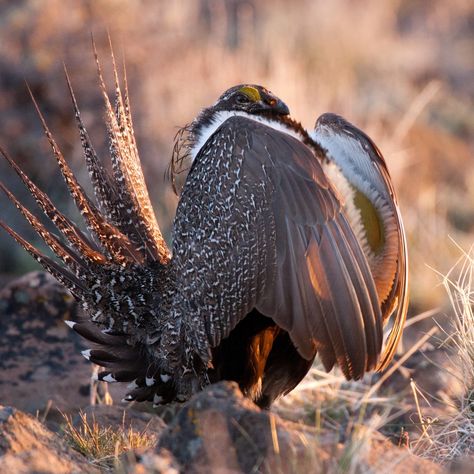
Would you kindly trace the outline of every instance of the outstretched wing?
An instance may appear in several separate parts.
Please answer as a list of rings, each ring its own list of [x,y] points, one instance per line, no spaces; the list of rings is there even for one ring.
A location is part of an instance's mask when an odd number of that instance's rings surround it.
[[[339,166],[346,177],[352,184],[371,196],[374,201],[378,200],[388,211],[386,216],[385,242],[393,241],[394,254],[389,257],[394,259],[393,266],[393,278],[388,294],[382,300],[382,314],[385,322],[396,310],[393,326],[385,346],[378,369],[383,370],[392,359],[402,334],[408,307],[408,263],[406,237],[394,187],[384,159],[380,151],[373,141],[362,131],[339,116],[327,112],[318,118],[314,131],[311,135],[318,144],[327,149],[329,159],[333,161]],[[382,273],[391,278],[388,269],[388,262],[380,261],[380,266]]]
[[[337,196],[310,149],[292,136],[246,118],[236,116],[225,121],[198,153],[183,189],[175,221],[173,263],[177,280],[172,319],[180,322],[179,329],[169,330],[160,343],[165,347],[178,346],[180,340],[188,340],[198,354],[206,361],[210,347],[215,347],[253,307],[269,317],[290,334],[291,340],[304,358],[309,359],[318,351],[328,371],[337,361],[347,378],[358,378],[377,364],[382,342],[382,319],[374,282],[364,254],[346,219]]]

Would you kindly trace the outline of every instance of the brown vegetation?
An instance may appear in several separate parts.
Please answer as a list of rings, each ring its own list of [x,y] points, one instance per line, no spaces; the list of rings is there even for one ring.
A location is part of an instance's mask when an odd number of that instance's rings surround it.
[[[474,239],[474,109],[473,52],[474,44],[474,9],[468,0],[410,0],[261,1],[187,0],[97,1],[50,0],[42,2],[27,1],[0,3],[0,141],[63,210],[72,202],[67,200],[22,80],[27,79],[80,179],[85,172],[60,62],[66,60],[90,133],[98,149],[105,147],[100,97],[96,83],[89,34],[93,32],[104,59],[107,55],[107,29],[126,58],[137,138],[158,220],[168,235],[177,200],[163,176],[171,155],[174,133],[227,88],[241,82],[262,83],[284,99],[295,116],[310,128],[322,112],[337,112],[367,131],[381,148],[394,178],[409,239],[412,319],[390,377],[374,375],[356,383],[346,383],[338,373],[326,374],[316,365],[297,391],[279,402],[274,410],[283,417],[327,433],[337,433],[344,446],[336,467],[344,473],[364,470],[369,459],[374,472],[386,472],[387,466],[362,453],[382,433],[419,456],[447,465],[474,452],[473,399],[473,254],[460,251],[471,247]],[[35,263],[5,237],[0,239],[0,273],[21,275]],[[27,237],[34,237],[12,209],[2,204],[2,217]],[[24,202],[30,202],[16,180],[8,184]],[[0,163],[1,180],[13,180],[12,174]],[[231,3],[242,4],[236,17],[225,5]]]

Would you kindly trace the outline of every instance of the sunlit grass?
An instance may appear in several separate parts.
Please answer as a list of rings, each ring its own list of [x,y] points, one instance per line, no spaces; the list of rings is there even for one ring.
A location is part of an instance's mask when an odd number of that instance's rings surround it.
[[[446,339],[445,344],[450,346],[452,370],[456,372],[463,386],[463,392],[459,398],[451,402],[453,410],[449,416],[440,417],[436,422],[425,425],[420,439],[415,446],[415,451],[418,455],[433,459],[442,464],[474,454],[474,253],[472,247],[469,252],[464,252],[461,258],[443,278],[443,284],[447,291],[454,313],[451,331],[446,331]]]
[[[125,453],[133,450],[151,448],[155,446],[157,441],[156,434],[149,431],[147,426],[141,431],[136,430],[130,425],[125,427],[125,411],[122,426],[101,426],[94,418],[90,421],[85,413],[80,412],[80,422],[76,424],[73,421],[72,416],[64,415],[65,425],[63,429],[66,439],[73,448],[81,453],[92,463],[105,468],[113,466],[117,463],[119,456]]]
[[[7,73],[17,75],[19,91],[3,93],[6,103],[13,97],[12,106],[2,117],[2,139],[18,159],[30,164],[49,154],[36,133],[24,128],[31,109],[20,109],[21,97],[27,97],[22,83],[25,76],[39,91],[53,126],[76,170],[85,170],[61,71],[61,59],[67,60],[86,120],[98,150],[103,139],[102,118],[89,43],[89,31],[93,31],[106,63],[107,51],[105,30],[110,29],[119,50],[123,47],[129,71],[129,80],[138,141],[160,224],[168,236],[177,201],[163,175],[169,159],[177,126],[189,122],[202,107],[212,104],[223,90],[238,82],[260,82],[287,101],[295,117],[311,128],[318,115],[329,110],[343,115],[368,132],[383,151],[398,194],[409,242],[412,313],[445,306],[455,314],[453,330],[439,328],[438,338],[447,332],[443,350],[450,348],[453,366],[464,386],[463,395],[455,400],[444,398],[451,415],[427,416],[425,399],[436,395],[422,392],[415,379],[402,394],[390,392],[390,376],[382,386],[379,376],[368,376],[356,383],[348,382],[337,371],[328,375],[316,364],[303,382],[275,406],[281,416],[315,427],[322,437],[332,434],[346,442],[333,471],[353,472],[364,467],[364,453],[381,433],[390,435],[396,444],[409,429],[414,453],[444,463],[473,450],[474,331],[473,302],[473,252],[466,253],[449,274],[457,255],[448,235],[467,248],[474,239],[474,169],[472,157],[473,104],[464,93],[472,57],[466,19],[472,17],[472,5],[464,0],[425,2],[368,0],[355,7],[350,0],[321,1],[299,0],[291,3],[258,1],[258,22],[244,21],[242,43],[232,52],[225,47],[226,19],[223,5],[215,12],[213,29],[201,32],[198,15],[198,2],[131,2],[106,0],[87,4],[50,0],[46,2],[21,2],[7,10],[2,26],[0,49]],[[103,427],[81,415],[81,423],[75,428],[70,418],[66,424],[66,437],[90,460],[107,463],[126,450],[154,444],[153,434]],[[44,159],[35,174],[60,194],[58,182],[51,178],[52,161]],[[33,261],[15,247],[4,247],[3,256],[18,254],[13,272],[26,267]],[[411,427],[401,424],[398,417],[413,412]],[[402,353],[421,350],[419,342]],[[442,285],[432,268],[443,271]],[[11,174],[2,172],[2,180],[10,180]],[[394,371],[406,371],[403,362]]]

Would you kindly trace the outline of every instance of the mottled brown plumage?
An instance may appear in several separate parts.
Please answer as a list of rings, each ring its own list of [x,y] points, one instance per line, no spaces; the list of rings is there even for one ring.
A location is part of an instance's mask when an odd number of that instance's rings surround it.
[[[401,293],[395,289],[381,305],[372,270],[362,244],[354,232],[339,193],[322,168],[326,150],[288,116],[288,107],[263,86],[238,85],[225,92],[214,106],[206,109],[179,135],[172,168],[175,172],[183,155],[194,158],[180,197],[174,224],[172,254],[164,241],[152,210],[138,156],[126,87],[123,95],[115,72],[115,108],[109,100],[97,59],[100,85],[105,105],[113,173],[109,176],[94,150],[80,114],[68,76],[68,82],[85,158],[99,207],[94,204],[79,185],[40,113],[46,135],[69,189],[86,222],[91,238],[83,233],[53,205],[6,154],[1,152],[26,184],[40,206],[62,234],[61,239],[52,234],[2,185],[3,190],[64,264],[63,266],[36,250],[3,222],[2,226],[73,293],[90,316],[90,322],[69,323],[73,329],[91,342],[92,346],[83,356],[107,369],[99,375],[100,380],[130,382],[129,400],[158,402],[183,401],[209,383],[224,379],[237,381],[244,393],[265,408],[277,397],[292,390],[307,373],[317,353],[328,371],[337,363],[347,378],[357,379],[378,366],[382,352],[384,316],[396,306]],[[384,362],[391,358],[402,327],[397,326],[395,340],[383,356]]]

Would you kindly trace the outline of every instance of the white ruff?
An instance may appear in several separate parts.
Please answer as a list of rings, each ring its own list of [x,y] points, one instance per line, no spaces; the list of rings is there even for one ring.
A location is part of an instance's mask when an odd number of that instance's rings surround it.
[[[358,141],[352,138],[333,133],[322,126],[317,134],[315,130],[310,134],[312,138],[327,150],[330,163],[323,164],[324,171],[343,198],[345,211],[352,228],[368,260],[377,288],[380,300],[384,302],[391,290],[398,269],[399,247],[399,232],[396,215],[391,204],[387,200],[388,192],[378,170],[373,164]],[[353,186],[365,195],[377,211],[383,224],[385,243],[383,249],[379,254],[375,254],[368,243],[365,229],[359,211],[354,204],[354,191],[349,185]]]
[[[366,256],[372,264],[375,256],[370,248],[366,235],[366,231],[363,224],[360,210],[354,205],[354,188],[352,188],[349,182],[337,164],[332,161],[327,162],[323,162],[322,165],[324,172],[339,193],[339,196],[346,211],[347,216],[352,229],[360,244]]]
[[[194,160],[198,153],[208,140],[223,123],[230,118],[236,116],[241,116],[270,127],[280,132],[288,134],[297,139],[302,141],[303,139],[302,135],[280,122],[264,117],[250,114],[240,111],[221,111],[216,113],[215,113],[210,124],[201,130],[197,139],[191,150],[192,159]]]

